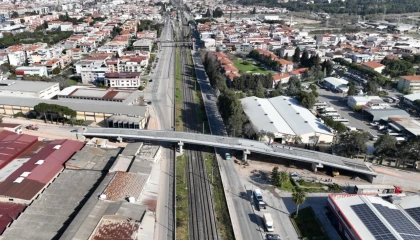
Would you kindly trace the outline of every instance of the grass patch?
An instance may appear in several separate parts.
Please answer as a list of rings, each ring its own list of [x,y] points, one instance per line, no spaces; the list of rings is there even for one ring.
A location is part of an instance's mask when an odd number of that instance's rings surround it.
[[[187,177],[186,175],[187,171],[186,166],[187,168],[187,160],[184,154],[181,156],[177,157],[176,162],[176,221],[176,233],[177,239],[188,239],[189,235],[188,229],[189,221],[188,223],[189,218],[188,211],[188,198],[187,181]]]
[[[282,190],[292,192],[295,190],[295,186],[293,185],[292,180],[289,180],[289,181],[282,184],[279,189]]]
[[[197,105],[198,105],[197,109],[198,121],[204,125],[202,131],[207,134],[210,133],[210,130],[206,113],[204,103],[201,92],[201,89],[196,77],[195,70],[192,58],[191,51],[187,49],[187,53],[188,65],[190,65],[192,69],[192,78],[195,84],[194,96],[194,100]]]
[[[177,48],[176,47],[176,58],[175,63],[176,61],[175,74],[175,103],[176,107],[175,116],[175,127],[176,131],[183,131],[182,107],[183,98],[182,89],[181,65],[180,50],[181,49]]]
[[[323,230],[323,226],[321,225],[316,217],[312,207],[307,207],[300,210],[299,209],[298,216],[296,217],[291,217],[291,220],[293,224],[297,230],[302,239],[323,240],[329,240],[329,238],[325,233]],[[295,216],[296,213],[293,213],[292,216]]]
[[[209,180],[214,183],[212,183],[212,194],[214,202],[214,209],[216,217],[216,224],[222,239],[235,239],[228,209],[225,196],[217,160],[214,155],[210,153],[206,153],[205,157],[206,161],[206,170],[209,176]],[[214,174],[213,176],[210,174]]]
[[[240,59],[237,59],[233,61],[234,66],[241,72],[244,73],[256,73],[267,74],[269,73],[265,68],[254,65],[251,61],[244,60]]]

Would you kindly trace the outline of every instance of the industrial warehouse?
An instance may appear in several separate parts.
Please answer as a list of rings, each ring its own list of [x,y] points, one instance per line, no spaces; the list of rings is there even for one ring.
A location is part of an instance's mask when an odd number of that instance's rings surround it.
[[[241,100],[244,111],[258,131],[262,130],[274,133],[277,142],[282,142],[285,135],[293,136],[297,135],[301,137],[303,143],[310,143],[315,135],[319,136],[319,142],[329,143],[332,142],[334,134],[318,119],[307,109],[301,106],[297,100],[293,98],[282,96],[266,99],[254,97],[248,97]]]
[[[140,236],[152,238],[155,220],[153,213],[149,210],[156,208],[149,203],[155,201],[156,196],[151,195],[148,191],[149,180],[153,165],[158,162],[160,155],[160,146],[150,145],[145,146],[141,143],[128,144],[126,148],[115,147],[104,145],[99,148],[73,140],[62,140],[38,141],[36,137],[4,130],[0,132],[0,199],[0,238],[7,239],[35,240],[40,239],[136,239]],[[39,232],[39,226],[43,226],[43,230]],[[90,218],[85,218],[88,213]]]

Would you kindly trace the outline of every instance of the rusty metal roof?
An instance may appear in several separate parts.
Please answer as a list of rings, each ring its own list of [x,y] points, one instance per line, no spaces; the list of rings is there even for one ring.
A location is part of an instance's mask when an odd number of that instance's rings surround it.
[[[104,191],[107,200],[116,201],[127,201],[127,197],[133,197],[137,200],[140,195],[149,176],[145,174],[138,174],[126,172],[117,172],[117,173],[108,186]]]
[[[110,239],[127,240],[137,239],[137,232],[141,223],[134,221],[129,221],[125,218],[121,219],[121,217],[117,217],[117,219],[112,219],[112,217],[107,217],[107,219],[103,218],[96,229],[94,233],[90,239],[95,240],[112,240]]]

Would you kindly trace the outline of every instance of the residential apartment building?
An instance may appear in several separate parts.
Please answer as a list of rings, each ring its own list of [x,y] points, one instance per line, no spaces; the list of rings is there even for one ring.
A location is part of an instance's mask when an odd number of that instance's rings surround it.
[[[420,91],[420,76],[401,76],[399,80],[397,88],[400,90],[407,90],[413,93],[419,93]]]
[[[107,86],[110,87],[132,88],[137,88],[141,85],[140,74],[139,72],[134,72],[130,73],[105,73],[105,81]]]

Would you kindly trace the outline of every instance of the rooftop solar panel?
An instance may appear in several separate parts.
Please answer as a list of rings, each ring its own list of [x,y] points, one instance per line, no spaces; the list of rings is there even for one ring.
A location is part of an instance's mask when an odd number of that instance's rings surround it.
[[[420,207],[416,207],[418,208],[413,208],[405,209],[405,210],[416,222],[420,224]]]
[[[356,214],[359,218],[364,224],[375,238],[375,239],[380,240],[397,240],[394,236],[389,230],[372,211],[366,204],[361,204],[357,205],[352,205],[351,207]]]
[[[397,232],[401,234],[401,236],[405,239],[413,239],[412,236],[416,236],[415,240],[416,239],[420,239],[420,229],[419,229],[398,209],[392,209],[383,205],[374,203],[375,208],[379,211],[382,216],[388,221]]]

